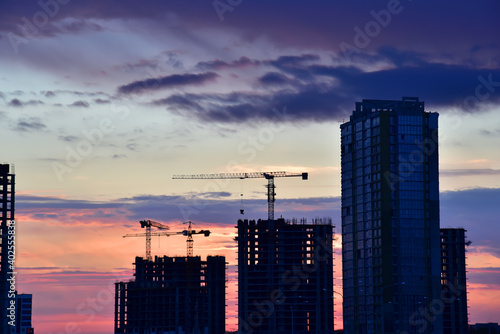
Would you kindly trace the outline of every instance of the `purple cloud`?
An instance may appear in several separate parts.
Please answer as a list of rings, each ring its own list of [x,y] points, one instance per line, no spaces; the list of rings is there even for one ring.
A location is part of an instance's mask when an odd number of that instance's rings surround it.
[[[262,63],[261,61],[248,58],[243,56],[238,59],[234,61],[228,62],[220,60],[206,61],[199,62],[195,67],[203,70],[220,70],[232,68],[245,68],[257,66]]]
[[[9,102],[10,107],[11,106],[16,107],[22,107],[23,105],[23,104],[19,99],[15,98],[13,99]]]
[[[284,74],[276,72],[268,72],[263,76],[258,79],[261,84],[274,86],[276,85],[280,85],[287,84],[291,80],[284,75]]]
[[[205,72],[207,73],[193,74],[176,74],[168,76],[137,81],[119,87],[118,89],[119,93],[125,94],[140,93],[146,91],[173,88],[181,86],[200,85],[214,80],[219,76],[213,72]]]

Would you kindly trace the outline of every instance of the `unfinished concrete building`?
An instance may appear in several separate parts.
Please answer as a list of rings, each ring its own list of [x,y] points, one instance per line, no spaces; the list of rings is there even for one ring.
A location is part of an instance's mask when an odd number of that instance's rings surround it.
[[[225,289],[226,285],[225,274],[226,267],[225,256],[208,256],[206,261],[202,261],[200,257],[156,257],[152,262],[140,257],[135,258],[135,279],[128,282],[115,282],[115,325],[114,333],[163,334],[178,333],[223,334],[225,330]]]
[[[311,223],[293,220],[289,222],[282,218],[275,220],[238,220],[238,299],[239,333],[269,334],[282,333],[332,333],[334,328],[333,299],[333,251],[332,246],[333,226],[329,218],[316,220]]]

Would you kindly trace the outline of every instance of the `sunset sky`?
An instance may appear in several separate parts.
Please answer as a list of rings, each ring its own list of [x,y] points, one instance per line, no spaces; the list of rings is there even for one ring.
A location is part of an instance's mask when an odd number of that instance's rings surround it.
[[[124,234],[142,232],[138,220],[152,219],[169,224],[172,231],[185,229],[181,222],[193,220],[197,229],[211,229],[211,237],[195,236],[195,255],[226,254],[229,264],[227,329],[236,329],[235,225],[238,218],[266,218],[265,179],[232,180],[172,180],[174,174],[269,171],[309,172],[309,181],[293,178],[277,179],[276,217],[331,217],[340,233],[340,122],[347,120],[357,101],[364,99],[398,99],[404,96],[417,96],[426,103],[426,110],[439,112],[441,227],[462,227],[468,230],[469,322],[500,322],[500,39],[500,2],[490,1],[302,1],[217,0],[213,1],[51,0],[4,1],[0,2],[0,162],[14,164],[17,179],[16,197],[18,292],[33,294],[35,331],[40,334],[80,333],[108,334],[113,332],[114,281],[131,279],[133,257],[145,254],[143,238],[121,238]],[[185,255],[185,237],[153,238],[153,255]],[[336,291],[342,291],[340,239],[336,240]],[[341,301],[336,295],[336,328],[342,328]]]

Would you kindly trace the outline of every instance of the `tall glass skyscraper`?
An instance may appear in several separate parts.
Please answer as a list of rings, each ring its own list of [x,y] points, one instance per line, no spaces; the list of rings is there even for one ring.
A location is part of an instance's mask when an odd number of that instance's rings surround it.
[[[438,168],[438,113],[424,112],[424,103],[417,98],[404,97],[401,101],[383,100],[365,100],[356,103],[356,107],[348,122],[341,124],[342,210],[343,316],[345,333],[442,333],[442,313],[440,295],[440,260],[439,199]]]

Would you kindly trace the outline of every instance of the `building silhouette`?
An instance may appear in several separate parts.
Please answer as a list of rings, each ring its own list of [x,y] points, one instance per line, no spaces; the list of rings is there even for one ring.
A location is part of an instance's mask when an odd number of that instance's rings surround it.
[[[33,334],[34,330],[32,324],[32,294],[16,294],[16,329],[15,334]]]
[[[10,284],[16,276],[11,273],[15,271],[14,264],[15,257],[11,256],[9,261],[9,247],[15,246],[15,234],[13,234],[15,225],[15,175],[10,172],[10,166],[7,164],[0,164],[0,207],[0,212],[1,216],[0,229],[1,238],[0,247],[0,313],[1,317],[0,328],[0,333],[15,333],[15,286]],[[14,321],[14,326],[12,325],[12,321]],[[9,236],[9,229],[11,233]],[[14,314],[14,319],[12,317]]]
[[[444,306],[443,319],[443,330],[444,334],[464,334],[468,333],[468,323],[466,267],[466,247],[469,243],[466,240],[465,229],[461,228],[441,228],[441,248],[442,270],[441,280],[442,288],[442,298]]]
[[[0,333],[13,334],[31,334],[35,331],[32,326],[32,294],[18,294],[16,288],[16,271],[15,267],[16,253],[16,233],[15,210],[15,176],[9,164],[0,164],[0,212],[1,216],[0,229],[1,240],[0,245],[0,313],[1,317],[0,328]]]
[[[477,324],[472,324],[469,328],[469,333],[472,334],[500,334],[500,327],[498,323],[475,323]]]
[[[225,330],[225,290],[226,284],[225,273],[226,267],[225,256],[208,256],[206,261],[202,261],[199,256],[191,257],[160,257],[156,256],[154,260],[149,261],[141,257],[135,257],[135,279],[128,282],[115,282],[115,326],[114,333],[163,334],[169,333],[204,334],[223,334]]]
[[[311,333],[333,333],[333,273],[332,248],[333,226],[330,219],[318,219],[309,224],[305,221],[288,221],[281,218],[276,220],[239,220],[237,225],[238,257],[238,299],[239,333],[268,334],[284,333],[288,334]]]
[[[409,333],[442,333],[442,315],[430,308],[431,316],[426,318],[418,311],[427,308],[430,302],[439,299],[441,291],[440,279],[441,269],[439,216],[438,147],[438,113],[424,112],[424,103],[417,98],[404,98],[400,101],[388,100],[365,100],[356,103],[354,111],[349,120],[341,125],[342,215],[343,312],[344,333],[396,333],[405,331]]]

